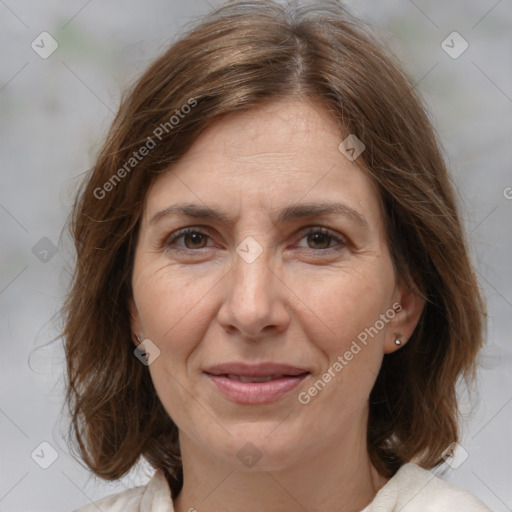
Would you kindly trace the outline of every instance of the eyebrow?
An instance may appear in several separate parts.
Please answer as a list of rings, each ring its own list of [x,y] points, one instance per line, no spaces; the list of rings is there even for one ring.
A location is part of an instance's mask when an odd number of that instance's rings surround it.
[[[288,221],[293,220],[303,219],[335,214],[344,216],[358,223],[363,229],[369,229],[369,224],[362,214],[345,204],[328,202],[329,203],[301,203],[289,206],[281,210],[277,219],[278,224],[282,224]],[[232,222],[231,218],[227,213],[201,205],[186,203],[175,204],[157,213],[150,219],[150,224],[155,224],[162,218],[175,215],[180,215],[204,219],[215,220],[227,224]]]

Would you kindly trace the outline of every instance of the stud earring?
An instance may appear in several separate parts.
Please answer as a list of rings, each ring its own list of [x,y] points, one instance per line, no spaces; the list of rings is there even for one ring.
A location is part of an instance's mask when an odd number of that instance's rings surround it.
[[[395,343],[397,346],[401,345],[401,340],[398,338],[395,339]]]

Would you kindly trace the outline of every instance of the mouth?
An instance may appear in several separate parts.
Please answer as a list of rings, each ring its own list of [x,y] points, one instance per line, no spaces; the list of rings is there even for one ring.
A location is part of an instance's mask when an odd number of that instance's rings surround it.
[[[283,375],[261,376],[254,376],[250,377],[241,375],[229,374],[224,376],[225,377],[231,380],[234,380],[242,382],[267,382],[284,378],[293,376],[289,375]]]
[[[255,365],[249,365],[242,363],[231,363],[208,368],[202,371],[215,386],[216,390],[229,400],[241,404],[260,404],[277,400],[288,394],[304,380],[310,373],[307,369],[287,365],[272,363],[263,363]]]

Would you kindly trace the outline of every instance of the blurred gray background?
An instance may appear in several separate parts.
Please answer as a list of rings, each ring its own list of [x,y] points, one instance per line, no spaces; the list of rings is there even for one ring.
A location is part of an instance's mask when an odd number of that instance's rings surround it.
[[[0,147],[1,168],[0,207],[1,236],[0,317],[1,362],[0,381],[0,426],[1,436],[0,511],[70,511],[93,500],[147,480],[148,468],[140,467],[121,482],[107,483],[94,478],[70,455],[66,443],[66,420],[58,417],[63,403],[63,355],[60,341],[51,342],[59,330],[58,314],[66,288],[72,257],[70,242],[61,233],[81,174],[91,166],[119,103],[120,93],[138,77],[152,59],[170,43],[183,25],[220,4],[220,0],[151,0],[147,2],[128,0],[0,0],[0,100],[1,104]],[[473,256],[489,308],[488,343],[481,356],[479,379],[471,397],[464,393],[462,399],[467,422],[461,444],[469,456],[458,468],[447,468],[444,477],[471,491],[495,511],[512,511],[512,350],[510,345],[512,322],[511,222],[512,204],[512,0],[449,1],[439,0],[389,0],[385,2],[364,0],[346,2],[353,12],[373,23],[405,64],[427,102],[441,136],[460,196]]]

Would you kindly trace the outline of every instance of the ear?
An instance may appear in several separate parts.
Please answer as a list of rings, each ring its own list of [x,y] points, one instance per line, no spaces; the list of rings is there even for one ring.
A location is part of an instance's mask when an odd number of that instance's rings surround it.
[[[397,289],[396,300],[392,307],[395,311],[395,315],[389,322],[384,343],[384,353],[388,354],[396,351],[406,344],[412,335],[418,323],[424,308],[425,300],[418,290],[402,285]],[[395,343],[397,339],[400,340],[400,344]]]
[[[128,302],[128,306],[130,315],[130,325],[132,336],[132,341],[137,348],[140,343],[137,338],[138,335],[142,341],[143,338],[141,321],[140,320],[140,316],[134,301],[131,297]]]

